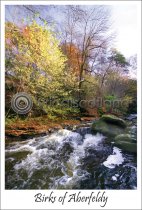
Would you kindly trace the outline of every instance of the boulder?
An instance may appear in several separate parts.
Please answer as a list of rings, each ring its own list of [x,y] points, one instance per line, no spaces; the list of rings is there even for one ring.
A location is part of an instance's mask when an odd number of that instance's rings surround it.
[[[114,138],[115,143],[114,144],[125,151],[130,152],[136,153],[137,151],[137,146],[136,141],[135,143],[131,135],[129,134],[121,134],[117,136]]]
[[[124,120],[113,115],[104,115],[97,121],[96,121],[92,124],[92,128],[91,128],[93,132],[97,133],[98,132],[104,134],[106,136],[111,138],[126,132],[125,130],[126,126],[126,124]]]
[[[125,151],[135,153],[137,152],[137,144],[135,143],[130,142],[126,141],[116,141],[114,144]]]
[[[119,141],[132,142],[132,139],[130,134],[122,134],[118,135],[114,138],[115,142],[117,141],[118,142]]]
[[[112,115],[104,115],[97,121],[93,122],[91,130],[96,133],[98,132],[104,134],[107,138],[108,140],[113,141],[114,141],[114,145],[118,146],[119,148],[124,150],[125,151],[135,153],[137,152],[137,144],[134,142],[133,137],[133,136],[128,133],[128,128],[126,122],[122,119]]]
[[[105,122],[120,126],[120,127],[125,128],[126,128],[127,125],[125,121],[122,119],[113,115],[103,115],[101,118],[101,120],[105,121]]]

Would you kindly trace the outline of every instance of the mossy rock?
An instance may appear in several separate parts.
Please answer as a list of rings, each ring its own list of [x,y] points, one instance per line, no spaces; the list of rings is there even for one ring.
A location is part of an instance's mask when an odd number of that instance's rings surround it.
[[[117,136],[116,136],[114,140],[118,142],[119,141],[132,142],[132,139],[130,134],[121,134]]]
[[[13,152],[6,154],[7,159],[9,157],[15,158],[13,159],[20,160],[25,159],[28,155],[32,153],[31,151],[15,151],[17,152]]]
[[[126,128],[127,125],[125,121],[124,120],[113,115],[103,115],[100,119],[106,122],[106,123],[110,123],[116,125],[117,125],[123,128]]]
[[[114,144],[125,151],[135,153],[137,152],[137,144],[135,143],[130,142],[126,141],[116,141]]]
[[[125,133],[125,129],[120,126],[110,123],[105,122],[105,121],[101,119],[97,121],[92,124],[92,128],[91,128],[94,133],[97,133],[98,132],[103,134],[111,139],[111,138],[121,134],[124,133]]]

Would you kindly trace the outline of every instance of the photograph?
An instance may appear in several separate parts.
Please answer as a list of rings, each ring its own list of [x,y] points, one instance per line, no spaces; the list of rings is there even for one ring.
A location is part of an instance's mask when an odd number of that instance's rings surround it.
[[[129,190],[133,191],[138,189],[137,184],[137,82],[139,74],[137,76],[138,41],[137,37],[138,29],[137,5],[133,4],[78,4],[57,4],[23,3],[19,5],[7,3],[5,7],[4,34],[5,58],[5,154],[5,190]]]

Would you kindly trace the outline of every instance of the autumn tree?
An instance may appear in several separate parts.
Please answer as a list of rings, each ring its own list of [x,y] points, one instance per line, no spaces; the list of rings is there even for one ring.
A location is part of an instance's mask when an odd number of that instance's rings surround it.
[[[80,59],[79,66],[79,76],[78,81],[79,79],[78,86],[80,95],[79,98],[81,97],[82,83],[84,80],[84,76],[85,72],[93,73],[91,72],[95,71],[96,58],[99,56],[101,49],[106,47],[108,42],[108,40],[110,37],[107,33],[109,27],[108,23],[109,17],[108,8],[106,8],[102,6],[97,6],[96,4],[96,6],[84,8],[83,6],[67,6],[65,13],[65,23],[64,37],[65,41],[64,44],[66,45],[70,45],[70,48],[74,43],[77,47],[79,52],[81,52],[80,57],[79,57],[75,59]]]
[[[61,48],[62,48],[63,53],[66,55],[67,59],[66,63],[68,70],[68,72],[69,70],[71,74],[74,73],[75,73],[76,77],[78,77],[80,73],[80,69],[81,57],[81,53],[75,44],[71,43],[66,43],[68,44],[62,44]]]
[[[65,68],[65,64],[66,58],[63,54],[59,46],[59,42],[56,38],[53,32],[49,29],[48,25],[42,26],[38,25],[35,21],[30,25],[21,28],[10,22],[6,23],[6,73],[18,79],[19,81],[19,87],[18,91],[23,91],[28,92],[34,96],[35,104],[37,99],[46,99],[50,97],[60,100],[65,98],[71,95],[71,87],[75,85],[75,80],[73,76],[69,77],[66,73]],[[47,104],[43,103],[44,110],[47,109],[48,113],[51,109],[56,112],[55,106],[50,106],[49,110]]]

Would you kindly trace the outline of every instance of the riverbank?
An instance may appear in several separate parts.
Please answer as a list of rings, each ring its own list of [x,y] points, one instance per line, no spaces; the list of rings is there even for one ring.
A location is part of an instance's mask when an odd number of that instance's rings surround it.
[[[10,119],[6,119],[5,132],[6,139],[11,139],[15,138],[26,139],[30,137],[40,136],[45,135],[52,132],[53,131],[66,128],[72,128],[72,130],[74,126],[78,126],[83,124],[84,123],[92,121],[98,118],[94,117],[79,117],[76,119],[62,119],[64,118],[49,119],[48,116],[41,116],[43,117],[38,117],[22,119],[18,118]]]

